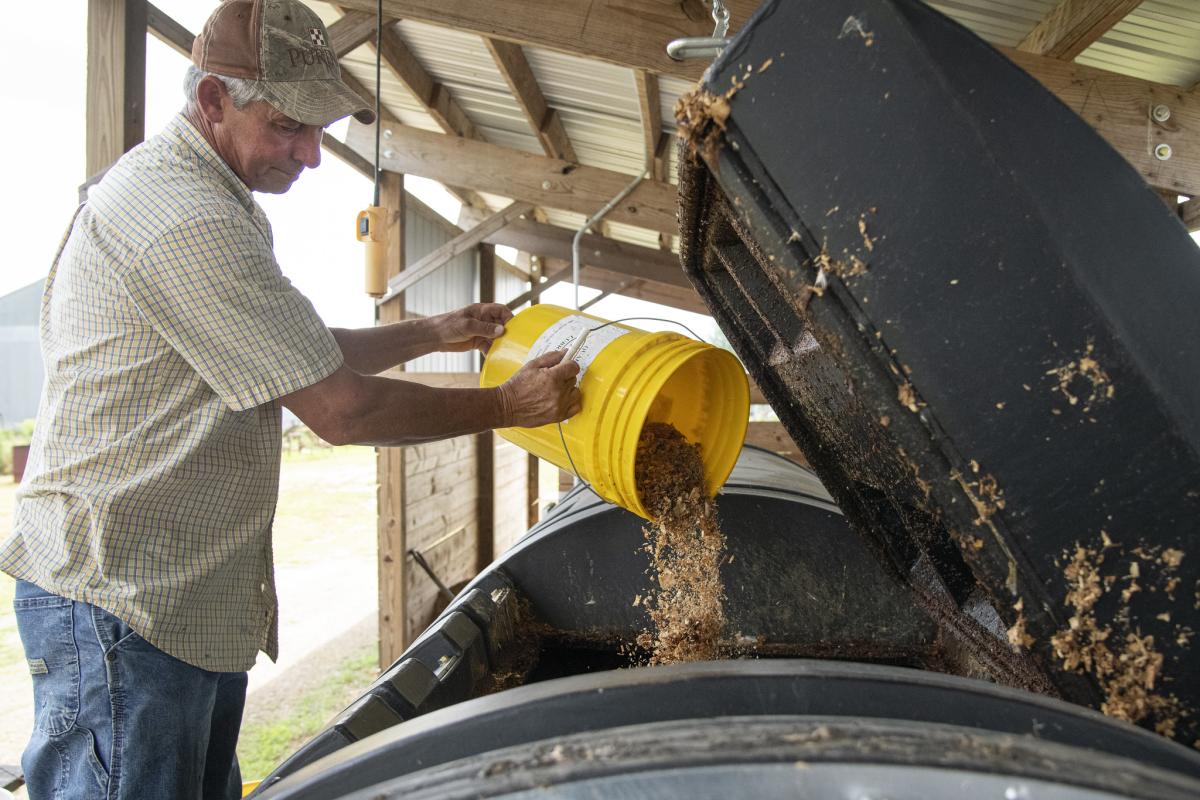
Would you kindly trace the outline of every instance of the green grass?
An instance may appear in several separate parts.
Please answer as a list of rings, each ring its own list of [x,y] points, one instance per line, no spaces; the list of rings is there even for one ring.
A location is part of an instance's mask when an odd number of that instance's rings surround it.
[[[340,662],[329,677],[312,690],[292,700],[285,716],[258,723],[251,722],[243,726],[239,739],[238,756],[244,781],[259,780],[267,775],[302,744],[322,729],[340,711],[352,702],[377,675],[378,648],[374,642],[352,653]]]

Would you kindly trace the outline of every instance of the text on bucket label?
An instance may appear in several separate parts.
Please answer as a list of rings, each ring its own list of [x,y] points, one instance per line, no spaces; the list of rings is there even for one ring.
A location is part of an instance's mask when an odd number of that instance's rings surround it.
[[[531,360],[547,352],[568,350],[585,330],[590,331],[582,346],[573,358],[580,365],[580,371],[577,377],[577,384],[581,381],[589,366],[607,345],[631,331],[618,325],[609,325],[602,327],[603,323],[581,315],[573,315],[562,318],[548,327],[535,341],[528,351],[528,359]]]

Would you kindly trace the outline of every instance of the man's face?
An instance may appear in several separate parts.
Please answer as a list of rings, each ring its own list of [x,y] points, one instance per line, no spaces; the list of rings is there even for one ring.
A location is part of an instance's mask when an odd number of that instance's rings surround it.
[[[224,113],[221,123],[214,125],[217,150],[244,183],[253,191],[281,194],[288,190],[304,168],[314,168],[319,165],[323,127],[300,124],[263,101],[251,102],[241,109],[234,108],[228,94],[221,98]]]

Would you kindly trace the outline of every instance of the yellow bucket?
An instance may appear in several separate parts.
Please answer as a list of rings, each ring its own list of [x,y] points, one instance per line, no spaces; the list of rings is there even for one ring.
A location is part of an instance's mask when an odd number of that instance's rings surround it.
[[[562,440],[557,426],[500,429],[500,436],[567,471],[576,472],[603,498],[648,519],[635,485],[636,447],[645,422],[669,422],[690,441],[700,446],[708,495],[713,496],[731,473],[743,443],[748,422],[749,388],[741,363],[729,352],[675,333],[650,333],[554,305],[535,305],[517,314],[489,350],[481,372],[481,387],[500,386],[528,360],[553,350],[567,350],[586,327],[590,331],[575,359],[581,366],[582,411],[562,426]],[[570,460],[563,448],[564,438],[569,449]]]

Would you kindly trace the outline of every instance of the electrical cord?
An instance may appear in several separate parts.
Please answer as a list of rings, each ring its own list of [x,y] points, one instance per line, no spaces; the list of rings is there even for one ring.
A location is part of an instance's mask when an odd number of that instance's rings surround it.
[[[373,205],[377,208],[380,204],[381,196],[380,177],[381,173],[380,164],[380,137],[382,128],[381,107],[381,41],[383,22],[383,0],[378,0],[377,11],[376,47],[375,45],[376,59],[375,114],[376,118],[374,172]]]
[[[703,343],[705,340],[693,331],[690,327],[679,321],[665,318],[642,316],[632,316],[602,323],[596,327],[587,329],[589,334],[607,327],[613,325],[630,321],[654,321],[677,325],[687,331],[694,339]],[[556,423],[561,442],[569,463],[578,481],[588,490],[597,494],[588,481],[585,480],[576,466],[565,439],[562,422]]]

